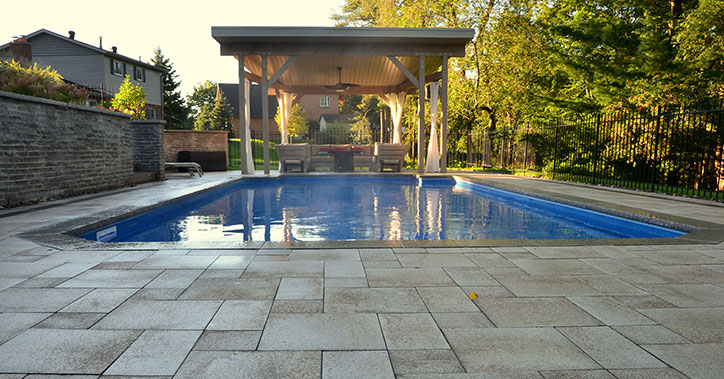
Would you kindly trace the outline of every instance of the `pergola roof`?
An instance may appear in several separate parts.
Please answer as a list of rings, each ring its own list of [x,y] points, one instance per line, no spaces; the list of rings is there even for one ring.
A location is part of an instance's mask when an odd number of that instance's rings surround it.
[[[474,36],[473,29],[389,28],[281,27],[212,27],[212,37],[220,43],[221,55],[245,56],[245,67],[251,74],[249,78],[258,82],[261,77],[261,55],[268,55],[268,71],[272,76],[293,56],[297,57],[271,87],[298,94],[375,94],[395,92],[412,89],[417,87],[387,56],[396,57],[412,75],[418,76],[419,58],[425,55],[425,74],[427,81],[438,80],[440,75],[434,75],[440,68],[443,57],[460,57],[465,55],[465,46]],[[325,85],[334,85],[339,81],[337,67],[342,67],[341,82],[357,84],[344,91],[329,90]]]

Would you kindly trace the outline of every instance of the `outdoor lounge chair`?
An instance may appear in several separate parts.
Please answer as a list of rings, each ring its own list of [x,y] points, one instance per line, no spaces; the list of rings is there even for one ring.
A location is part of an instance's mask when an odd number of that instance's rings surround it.
[[[376,167],[377,171],[384,171],[385,167],[397,172],[401,171],[404,163],[404,159],[407,153],[408,146],[404,144],[385,144],[375,143],[375,151]]]
[[[171,168],[180,169],[187,169],[190,175],[190,176],[194,176],[194,173],[198,173],[199,177],[203,176],[203,171],[201,167],[198,163],[192,162],[164,162],[165,169],[173,169]]]
[[[329,171],[334,171],[334,158],[332,149],[332,145],[312,145],[311,149],[310,160],[310,167],[309,171],[314,172],[318,168],[325,168]]]
[[[289,172],[290,169],[295,167],[299,169],[299,172],[304,172],[309,171],[310,165],[310,145],[305,143],[306,144],[281,144],[276,146],[276,150],[280,165],[281,172]]]

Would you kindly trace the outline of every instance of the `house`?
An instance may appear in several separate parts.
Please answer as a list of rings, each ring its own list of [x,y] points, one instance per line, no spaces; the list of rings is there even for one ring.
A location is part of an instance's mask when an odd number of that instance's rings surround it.
[[[321,114],[339,114],[338,95],[304,95],[299,102],[306,113],[308,122],[319,122]],[[251,116],[250,129],[253,135],[261,136],[262,130],[262,107],[261,86],[253,83],[250,89],[250,110]],[[218,83],[219,88],[233,109],[233,117],[232,122],[234,126],[237,137],[239,134],[239,113],[238,108],[239,104],[238,87],[238,83]],[[277,110],[278,105],[276,95],[269,95],[269,129],[272,134],[279,133],[278,126],[274,120]]]
[[[45,29],[41,29],[9,43],[0,46],[0,59],[13,59],[31,64],[36,63],[41,67],[52,66],[66,81],[84,88],[88,91],[92,102],[98,103],[110,100],[118,91],[127,74],[132,82],[142,87],[146,95],[146,119],[163,119],[163,100],[162,77],[165,71],[159,67],[119,54],[116,47],[112,47],[110,51],[76,40],[74,31],[70,31],[67,37]]]
[[[322,114],[319,119],[319,131],[325,131],[328,127],[342,126],[349,130],[351,126],[354,122],[354,114]]]

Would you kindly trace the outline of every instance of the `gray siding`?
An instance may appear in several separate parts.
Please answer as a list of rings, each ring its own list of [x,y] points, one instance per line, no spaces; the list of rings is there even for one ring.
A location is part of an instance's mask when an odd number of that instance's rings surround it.
[[[85,84],[91,86],[96,86],[100,84],[104,84],[105,78],[103,71],[103,56],[99,54],[82,56],[78,55],[66,56],[68,55],[50,56],[35,55],[35,47],[33,47],[33,61],[37,63],[40,67],[50,66],[66,79],[78,83]]]
[[[99,53],[84,47],[44,33],[42,33],[30,38],[27,41],[32,45],[33,57],[40,56],[54,55],[67,56],[77,55],[82,56],[91,54],[96,55]]]
[[[160,84],[160,73],[156,72],[152,70],[146,69],[146,81],[144,82],[137,81],[133,79],[133,70],[134,64],[131,62],[125,61],[126,67],[126,72],[130,77],[133,83],[141,86],[146,94],[147,103],[155,105],[162,105],[162,98]],[[110,70],[110,60],[115,59],[107,56],[104,59],[104,70],[105,82],[110,91],[115,94],[119,89],[125,78],[121,76],[112,74]]]

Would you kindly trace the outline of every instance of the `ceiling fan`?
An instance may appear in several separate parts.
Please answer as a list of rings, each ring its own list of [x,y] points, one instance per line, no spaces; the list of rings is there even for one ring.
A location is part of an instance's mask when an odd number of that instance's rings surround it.
[[[328,89],[333,90],[337,92],[343,92],[350,88],[350,87],[354,87],[358,86],[357,84],[349,83],[345,83],[341,82],[341,75],[342,67],[337,67],[339,80],[337,81],[339,82],[334,85],[325,85],[324,87]]]

